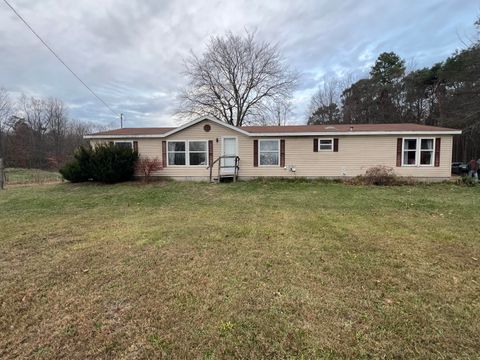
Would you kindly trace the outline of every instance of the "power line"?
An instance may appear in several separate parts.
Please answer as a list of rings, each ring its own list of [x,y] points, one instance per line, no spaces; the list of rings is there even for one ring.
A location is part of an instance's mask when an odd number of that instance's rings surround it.
[[[13,7],[7,0],[3,0],[6,4],[15,14],[27,27],[41,42],[57,59],[57,60],[61,62],[70,73],[78,80],[107,108],[116,116],[119,115],[98,95],[71,69],[55,52],[35,31],[19,13]]]

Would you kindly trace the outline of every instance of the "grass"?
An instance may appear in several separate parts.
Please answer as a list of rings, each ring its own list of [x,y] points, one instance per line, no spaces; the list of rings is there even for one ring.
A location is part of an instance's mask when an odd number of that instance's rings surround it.
[[[38,169],[10,168],[5,168],[6,177],[7,181],[6,180],[7,185],[31,184],[34,183],[43,183],[60,182],[62,179],[61,175],[57,172],[42,170]]]
[[[446,184],[393,187],[363,187],[300,180],[296,181],[245,182],[218,185],[172,182],[147,185],[125,184],[111,186],[63,184],[6,189],[0,196],[0,358],[188,358],[193,359],[260,358],[478,358],[480,326],[480,187],[469,188]]]

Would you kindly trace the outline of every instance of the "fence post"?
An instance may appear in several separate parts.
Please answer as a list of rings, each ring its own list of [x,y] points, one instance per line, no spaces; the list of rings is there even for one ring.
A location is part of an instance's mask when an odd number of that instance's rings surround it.
[[[3,159],[1,157],[0,160],[0,190],[3,190],[4,188],[4,182],[5,178],[4,169]]]

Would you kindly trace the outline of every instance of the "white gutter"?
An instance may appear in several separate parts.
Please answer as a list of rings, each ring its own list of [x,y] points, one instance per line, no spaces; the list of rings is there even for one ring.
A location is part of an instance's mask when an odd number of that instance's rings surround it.
[[[415,134],[422,135],[451,135],[460,134],[463,132],[460,130],[451,130],[447,131],[362,131],[328,132],[309,132],[287,133],[250,133],[250,136],[260,137],[271,136],[279,137],[284,136],[341,136],[372,135],[411,135]]]
[[[116,139],[145,138],[163,138],[166,136],[163,134],[155,134],[135,135],[101,135],[91,134],[89,135],[85,135],[84,134],[83,139]]]
[[[451,130],[449,131],[374,131],[330,132],[320,132],[276,133],[247,133],[244,135],[251,137],[300,137],[331,136],[367,136],[398,135],[457,135],[463,132],[460,130]],[[169,132],[164,134],[127,135],[97,135],[93,134],[84,136],[83,139],[114,139],[147,138],[165,138],[173,134]]]
[[[118,135],[107,135],[95,134],[85,135],[83,139],[116,139],[139,138],[165,138],[193,125],[205,120],[208,120],[224,127],[240,133],[249,137],[273,137],[318,136],[341,136],[384,135],[452,135],[461,134],[462,130],[432,131],[346,131],[342,132],[338,131],[322,132],[294,132],[288,133],[284,132],[274,133],[254,133],[248,132],[240,128],[233,126],[209,116],[202,116],[190,122],[168,131],[162,134]]]

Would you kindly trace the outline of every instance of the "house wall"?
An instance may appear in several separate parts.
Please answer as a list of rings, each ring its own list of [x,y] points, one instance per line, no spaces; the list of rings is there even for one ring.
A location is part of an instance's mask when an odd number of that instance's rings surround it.
[[[253,167],[253,140],[258,138],[249,137],[238,132],[209,121],[205,120],[166,138],[146,139],[137,138],[140,155],[162,159],[162,140],[213,140],[214,159],[221,155],[222,137],[232,136],[237,138],[240,163],[239,178],[268,177],[327,177],[332,178],[357,176],[364,173],[370,167],[380,165],[392,167],[397,175],[421,178],[427,178],[432,180],[449,178],[451,173],[452,141],[452,135],[436,136],[441,138],[441,147],[440,166],[404,167],[396,167],[396,157],[397,135],[389,136],[360,136],[354,135],[334,136],[339,139],[339,152],[313,152],[313,137],[278,137],[285,140],[285,167],[294,166],[296,170],[295,174],[279,166]],[[209,171],[205,166],[168,166],[154,175],[185,179],[194,179],[201,180],[209,178]],[[211,128],[210,132],[205,132],[203,127],[207,122]],[[92,145],[103,140],[91,140]],[[420,137],[430,137],[424,135]]]

